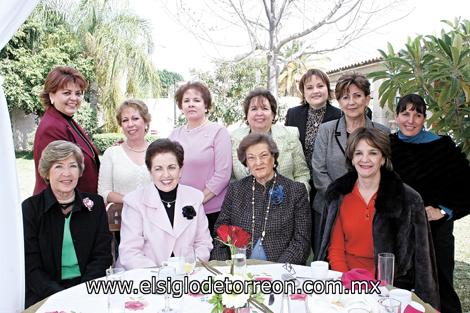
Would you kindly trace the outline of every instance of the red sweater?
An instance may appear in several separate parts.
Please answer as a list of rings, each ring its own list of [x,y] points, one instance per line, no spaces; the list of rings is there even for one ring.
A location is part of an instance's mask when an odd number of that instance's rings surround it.
[[[357,181],[352,192],[346,195],[341,204],[339,213],[332,231],[330,245],[328,249],[328,259],[332,270],[344,272],[348,271],[353,268],[364,268],[374,275],[375,271],[374,254],[372,230],[374,213],[375,213],[375,202],[377,194],[373,195],[368,204],[364,200],[359,191]]]
[[[53,107],[49,107],[42,118],[36,131],[34,145],[34,155],[36,182],[34,190],[34,194],[38,194],[48,186],[46,182],[40,177],[38,170],[39,162],[42,152],[50,142],[57,140],[63,140],[72,142],[78,145],[82,150],[84,157],[84,163],[85,167],[82,175],[78,181],[77,189],[82,192],[97,193],[97,188],[99,164],[98,151],[81,127],[72,119],[71,120],[76,129],[74,129],[64,116]]]

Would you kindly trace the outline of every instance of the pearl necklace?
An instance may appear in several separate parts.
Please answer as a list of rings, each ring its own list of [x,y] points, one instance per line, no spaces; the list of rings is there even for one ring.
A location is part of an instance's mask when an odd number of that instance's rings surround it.
[[[124,142],[127,148],[132,151],[137,153],[141,153],[146,151],[148,147],[148,144],[146,144],[146,147],[144,149],[140,150],[132,148],[131,148],[127,142],[126,140],[125,142]]]
[[[268,203],[266,210],[266,214],[264,220],[264,224],[263,229],[261,235],[260,242],[261,246],[264,239],[266,231],[266,227],[269,214],[272,195],[274,188],[276,183],[277,175],[278,174],[274,173],[274,179],[273,184],[269,192],[269,196]],[[251,247],[253,250],[254,241],[255,219],[255,177],[253,177],[252,190],[252,234]]]

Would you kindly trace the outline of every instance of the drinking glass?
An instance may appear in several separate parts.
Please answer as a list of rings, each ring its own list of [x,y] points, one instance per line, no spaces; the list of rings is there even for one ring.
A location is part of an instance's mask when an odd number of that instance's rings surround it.
[[[326,280],[328,277],[329,265],[327,262],[323,261],[313,261],[315,262],[311,262],[311,275],[312,279],[317,280]]]
[[[108,313],[124,313],[124,296],[118,292],[116,293],[108,293],[107,297],[107,301]],[[115,281],[116,284],[121,282],[124,278],[125,269],[121,268],[109,267],[111,268],[106,269],[106,280],[112,282],[110,281]],[[117,285],[116,288],[117,291]]]
[[[183,251],[183,256],[184,260],[183,269],[184,274],[187,275],[191,274],[194,270],[196,263],[196,258],[194,249],[191,247],[186,247]]]
[[[393,286],[394,274],[394,262],[395,258],[393,253],[379,253],[378,256],[378,272],[377,279],[381,281],[381,285],[389,286]]]
[[[246,247],[238,248],[236,247],[233,255],[232,256],[232,260],[234,268],[234,274],[244,276],[246,272]]]
[[[159,280],[163,280],[167,281],[168,277],[172,279],[173,280],[176,276],[176,271],[175,267],[171,266],[162,266],[159,271],[158,274]],[[163,313],[174,313],[177,311],[172,308],[171,309],[170,304],[169,302],[171,294],[170,293],[171,290],[169,290],[170,286],[168,284],[166,287],[167,289],[164,295],[164,308],[158,312]]]
[[[392,289],[389,294],[389,297],[396,300],[400,301],[401,303],[402,310],[403,310],[411,303],[412,299],[412,295],[411,291],[405,289],[401,289],[397,288],[398,289]]]
[[[401,313],[401,304],[398,300],[390,298],[382,298],[378,300],[378,304],[379,303],[381,308],[381,312],[386,313]]]

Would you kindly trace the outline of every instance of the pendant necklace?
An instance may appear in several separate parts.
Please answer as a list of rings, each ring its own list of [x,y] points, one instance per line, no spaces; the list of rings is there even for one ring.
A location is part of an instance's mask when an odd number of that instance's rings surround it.
[[[161,200],[165,205],[166,203],[166,207],[169,208],[172,206],[170,205],[176,201],[176,199],[172,201],[167,201]]]
[[[260,242],[261,246],[264,239],[266,231],[266,227],[269,214],[272,195],[272,193],[274,189],[276,183],[277,173],[274,173],[274,179],[273,184],[269,192],[269,196],[268,203],[266,210],[266,213],[264,219],[264,224],[263,229],[261,235]],[[254,241],[255,219],[255,179],[253,176],[252,193],[252,236],[251,246],[252,250],[254,246]]]

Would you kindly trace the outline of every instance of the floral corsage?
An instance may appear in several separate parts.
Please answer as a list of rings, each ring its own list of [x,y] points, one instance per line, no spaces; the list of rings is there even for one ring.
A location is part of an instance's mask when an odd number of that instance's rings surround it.
[[[182,212],[183,216],[190,220],[194,218],[196,216],[196,212],[193,206],[185,206],[182,208]]]
[[[282,185],[278,185],[271,189],[271,200],[274,205],[278,205],[282,203],[283,202],[285,197],[285,193]]]
[[[87,206],[88,211],[92,211],[92,209],[94,205],[94,202],[89,198],[87,197],[83,199],[83,204],[86,208]]]

